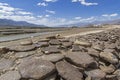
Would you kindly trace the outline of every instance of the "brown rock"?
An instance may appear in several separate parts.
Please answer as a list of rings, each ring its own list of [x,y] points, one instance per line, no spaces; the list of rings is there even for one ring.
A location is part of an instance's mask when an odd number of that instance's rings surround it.
[[[4,46],[0,46],[0,54],[4,54],[8,52],[10,50]]]
[[[26,58],[28,59],[24,59],[18,67],[18,71],[19,69],[21,76],[22,74],[22,78],[26,78],[30,79],[30,78],[34,79],[38,79],[42,80],[47,77],[55,71],[55,67],[51,62],[39,59],[33,58]]]
[[[21,42],[20,41],[20,45],[24,46],[27,45],[32,45],[33,44],[32,40],[25,40]]]
[[[84,51],[84,48],[82,47],[77,46],[79,45],[73,45],[72,48],[72,52],[83,51]]]
[[[65,79],[68,80],[84,80],[82,79],[83,77],[83,76],[81,72],[79,72],[79,70],[74,67],[70,64],[66,62],[62,61],[61,61],[57,63],[56,62],[56,67],[59,74],[61,76]]]
[[[67,48],[71,47],[73,43],[71,42],[62,42],[62,46],[65,48]]]
[[[38,48],[41,47],[45,47],[49,46],[48,42],[40,42],[33,44],[36,45],[34,46]]]
[[[100,52],[92,48],[88,48],[88,54],[92,56],[99,57]]]
[[[79,67],[85,67],[83,68],[92,67],[97,67],[96,61],[90,56],[86,53],[85,52],[81,53],[83,52],[70,52],[72,53],[67,53],[69,54],[65,55],[67,60],[75,65]]]

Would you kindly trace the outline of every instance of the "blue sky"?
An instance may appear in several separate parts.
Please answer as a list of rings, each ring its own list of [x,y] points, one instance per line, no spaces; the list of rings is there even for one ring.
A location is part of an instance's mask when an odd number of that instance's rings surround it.
[[[0,18],[3,19],[11,19],[17,21],[25,21],[36,24],[40,24],[50,26],[65,25],[70,24],[74,24],[82,22],[82,23],[85,22],[102,21],[117,19],[119,19],[120,17],[120,0],[0,0]]]

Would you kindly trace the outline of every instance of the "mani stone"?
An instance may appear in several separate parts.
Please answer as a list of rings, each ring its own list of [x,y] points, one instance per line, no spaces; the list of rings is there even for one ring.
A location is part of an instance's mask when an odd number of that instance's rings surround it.
[[[83,49],[79,49],[81,48],[77,45],[73,45],[72,48],[72,52],[75,52],[85,50]]]
[[[66,80],[84,80],[82,79],[83,77],[83,76],[81,72],[79,72],[79,70],[74,67],[70,64],[68,62],[61,61],[57,63],[56,62],[56,67],[59,75],[65,79]]]
[[[88,47],[92,46],[90,45],[92,44],[86,41],[82,41],[76,40],[74,43],[74,44],[83,46]]]
[[[6,73],[1,75],[0,78],[0,80],[20,80],[21,78],[21,76],[18,71],[10,71],[6,72]]]
[[[118,59],[117,58],[113,53],[107,52],[101,52],[100,54],[100,58],[101,58],[110,63],[114,64],[118,63]]]
[[[33,44],[36,45],[34,46],[38,48],[41,47],[45,47],[49,46],[48,42],[40,42]]]
[[[34,57],[32,58],[23,59],[18,67],[18,69],[22,77],[22,78],[31,79],[37,79],[42,80],[47,77],[51,75],[50,74],[54,73],[55,72],[55,68],[54,64],[51,63],[51,62],[44,60],[42,60]]]
[[[53,62],[57,62],[63,59],[65,57],[61,54],[51,54],[47,55],[44,55],[40,57],[42,60],[45,60]]]
[[[80,67],[85,67],[83,68],[92,67],[97,67],[96,61],[89,55],[87,53],[83,52],[71,52],[65,55],[66,59],[67,60],[71,63],[72,63],[77,66]]]
[[[55,46],[51,46],[43,48],[40,50],[46,54],[55,53],[59,53],[61,51]]]
[[[24,46],[17,45],[15,46],[9,46],[9,49],[12,51],[23,52],[30,51],[35,49],[35,46],[34,45],[30,45]]]
[[[100,55],[99,51],[96,50],[92,48],[88,48],[88,54],[92,56],[99,57],[99,53]]]
[[[91,77],[92,80],[101,80],[105,78],[106,74],[106,73],[99,69],[94,69],[96,70],[86,71],[85,72],[86,75]]]
[[[6,70],[10,69],[13,65],[14,64],[12,60],[4,59],[2,58],[0,61],[0,70]]]
[[[25,40],[21,42],[20,41],[20,45],[24,46],[27,45],[32,45],[33,44],[32,40]]]
[[[62,46],[65,48],[71,47],[73,43],[71,42],[62,42]]]

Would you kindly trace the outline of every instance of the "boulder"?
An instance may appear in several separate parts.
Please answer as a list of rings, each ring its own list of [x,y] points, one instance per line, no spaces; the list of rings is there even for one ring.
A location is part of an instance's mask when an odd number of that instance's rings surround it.
[[[83,68],[91,67],[95,67],[93,68],[97,67],[97,63],[96,62],[91,56],[84,52],[71,52],[65,55],[66,59],[67,60],[71,63],[79,67],[85,67]]]
[[[43,60],[36,58],[32,57],[34,58],[31,58],[23,59],[18,67],[18,69],[22,77],[22,78],[31,79],[32,78],[33,79],[37,79],[42,80],[49,76],[51,76],[49,75],[55,72],[55,68],[54,64],[51,63],[51,62],[44,60]]]
[[[18,71],[10,71],[6,72],[6,73],[1,75],[0,78],[0,80],[20,80],[21,78],[21,76]]]
[[[66,80],[83,80],[83,76],[81,72],[79,72],[79,70],[74,67],[70,64],[67,62],[61,61],[57,63],[56,62],[56,67],[59,75],[65,79]]]

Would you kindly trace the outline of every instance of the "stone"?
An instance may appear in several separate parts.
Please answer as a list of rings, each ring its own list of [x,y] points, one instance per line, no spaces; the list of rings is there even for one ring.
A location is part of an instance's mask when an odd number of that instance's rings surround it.
[[[53,46],[50,46],[48,47],[43,48],[40,50],[46,54],[55,53],[60,53],[60,51],[57,47]]]
[[[20,44],[21,45],[23,46],[28,45],[32,45],[33,44],[32,40],[23,40],[25,41],[21,41]]]
[[[8,48],[4,46],[0,46],[0,54],[4,54],[8,52],[10,50]]]
[[[92,45],[93,49],[100,51],[103,51],[104,50],[104,46],[98,45],[93,45],[93,47]]]
[[[100,52],[92,48],[88,48],[88,54],[92,56],[99,57],[100,53]]]
[[[86,71],[85,72],[86,75],[91,77],[92,80],[100,80],[105,79],[106,73],[99,69],[94,69],[96,70]]]
[[[49,36],[47,37],[45,38],[47,39],[56,39],[56,36]]]
[[[41,47],[45,47],[49,46],[48,42],[40,42],[33,44],[36,45],[34,46],[38,48]]]
[[[61,45],[61,42],[60,41],[56,39],[53,39],[49,41],[49,44],[52,45]]]
[[[8,49],[12,51],[23,52],[30,51],[35,49],[35,46],[33,45],[29,45],[25,46],[15,45],[16,46],[11,46],[7,47],[10,48]]]
[[[34,57],[31,58],[23,59],[18,67],[18,69],[22,77],[22,78],[31,79],[37,79],[42,80],[49,76],[51,76],[49,75],[55,72],[55,68],[54,64],[51,63],[51,62],[44,60],[39,59]]]
[[[79,47],[78,45],[72,45],[72,52],[83,51],[84,50],[83,47]]]
[[[68,62],[60,61],[61,62],[57,62],[56,65],[57,70],[59,75],[61,76],[66,80],[83,80],[83,76],[81,72],[79,72],[79,70],[74,67],[70,64]]]
[[[106,80],[118,80],[116,76],[117,75],[106,75]]]
[[[56,74],[52,74],[52,75],[44,79],[45,80],[56,80],[57,75]]]
[[[101,58],[106,61],[110,63],[114,64],[118,63],[118,58],[113,54],[109,52],[101,52],[100,54],[100,58]]]
[[[0,80],[20,80],[21,78],[21,76],[18,71],[10,71],[6,72],[6,73],[1,75],[0,78]]]
[[[90,47],[91,45],[92,44],[86,41],[81,41],[77,40],[73,43],[75,44],[87,47]]]
[[[14,64],[13,60],[5,59],[3,57],[0,61],[0,70],[6,70],[10,69],[13,65]]]
[[[36,53],[35,51],[31,51],[27,52],[16,52],[15,55],[16,58],[23,58],[27,57]]]
[[[99,66],[102,71],[104,71],[104,72],[109,74],[114,72],[116,68],[115,69],[115,65],[114,67],[112,64],[108,66],[103,66],[101,65]]]
[[[64,55],[60,54],[50,54],[48,55],[44,55],[40,57],[42,60],[46,60],[49,61],[54,62],[54,63],[59,61],[63,59],[64,57]]]
[[[105,46],[106,49],[115,49],[116,47],[117,46],[113,43],[106,43]]]
[[[49,39],[41,39],[37,42],[49,42]]]
[[[62,46],[63,48],[67,48],[71,47],[73,43],[71,42],[62,42]]]
[[[117,79],[120,80],[120,69],[118,69],[112,74],[116,75]]]
[[[97,63],[96,62],[91,56],[84,52],[71,52],[65,55],[66,59],[67,60],[71,63],[79,67],[85,67],[83,68],[92,67],[97,67]]]
[[[69,42],[69,39],[64,39],[66,38],[63,39],[59,39],[60,42]]]

